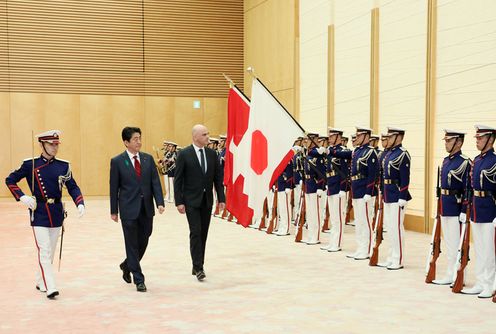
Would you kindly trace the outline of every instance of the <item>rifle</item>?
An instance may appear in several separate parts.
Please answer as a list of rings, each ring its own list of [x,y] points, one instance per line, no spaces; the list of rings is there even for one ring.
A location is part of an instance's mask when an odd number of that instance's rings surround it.
[[[347,209],[345,219],[345,225],[354,225],[350,223],[350,221],[351,211],[353,210],[352,199],[352,193],[350,189],[349,193],[347,205]]]
[[[277,222],[278,213],[277,212],[278,192],[276,188],[274,192],[272,211],[271,214],[271,218],[269,224],[269,225],[266,231],[267,234],[271,234],[272,233]]]
[[[305,194],[305,185],[303,182],[302,187],[302,189],[299,202],[300,211],[299,211],[297,216],[295,220],[297,224],[296,229],[295,238],[295,242],[301,242],[303,234],[303,227],[305,223],[305,213],[306,209]]]
[[[382,197],[378,193],[377,197],[381,197],[377,215],[377,222],[375,223],[374,234],[374,245],[371,253],[369,262],[369,266],[377,266],[379,253],[379,247],[383,240],[383,230],[384,208],[384,201]]]
[[[322,229],[322,232],[328,231],[329,229],[330,212],[329,209],[328,201],[326,199],[326,212],[324,222]],[[326,196],[325,193],[324,196]]]
[[[293,208],[294,208],[295,204],[295,201],[294,188],[291,189],[290,202],[290,207]],[[293,216],[293,211],[294,211],[292,208],[291,213],[291,219],[292,221],[294,217]]]
[[[432,233],[431,244],[429,252],[427,259],[426,272],[426,276],[425,283],[431,283],[435,279],[436,273],[436,262],[441,252],[441,201],[440,173],[440,169],[438,166],[437,184],[436,188],[437,206],[437,214],[435,219]]]
[[[266,218],[268,215],[268,205],[267,196],[264,201],[263,208],[263,212],[259,227],[258,229],[261,230],[265,228],[266,222]]]
[[[63,219],[61,229],[61,240],[60,244],[59,257],[58,270],[60,273],[61,262],[62,258],[63,242],[64,235],[65,231],[65,226],[64,221],[67,216],[67,212],[65,209],[65,205],[66,204],[62,203],[63,207]]]
[[[456,263],[456,270],[455,277],[452,289],[452,293],[459,293],[463,289],[464,281],[464,271],[470,259],[469,257],[470,241],[470,213],[472,202],[472,195],[469,187],[471,186],[470,173],[467,178],[466,195],[465,197],[468,202],[466,209],[466,214],[467,220],[462,225],[462,229],[458,251]]]

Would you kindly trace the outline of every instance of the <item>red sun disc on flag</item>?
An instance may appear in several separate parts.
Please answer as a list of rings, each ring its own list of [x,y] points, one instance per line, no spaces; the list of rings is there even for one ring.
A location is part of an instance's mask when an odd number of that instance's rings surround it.
[[[252,133],[251,158],[250,166],[257,175],[261,175],[268,165],[268,149],[267,140],[261,131],[257,130]]]

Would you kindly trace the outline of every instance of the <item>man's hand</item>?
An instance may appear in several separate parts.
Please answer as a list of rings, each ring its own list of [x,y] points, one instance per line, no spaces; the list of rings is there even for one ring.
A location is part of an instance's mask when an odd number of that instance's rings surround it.
[[[459,220],[461,223],[465,223],[466,221],[466,213],[462,212],[461,212],[459,216]]]
[[[225,209],[225,203],[224,202],[220,202],[219,205],[219,210],[221,211]]]
[[[404,208],[406,206],[407,202],[407,201],[403,199],[399,199],[398,202],[398,204],[400,208]]]
[[[34,210],[36,209],[36,201],[33,197],[25,195],[24,195],[20,197],[20,201],[28,207],[29,209]]]
[[[367,194],[366,193],[363,197],[363,199],[365,202],[369,202],[371,199],[371,195]]]
[[[161,205],[159,205],[158,208],[159,214],[163,214],[165,210],[165,207]]]
[[[79,213],[78,218],[81,218],[85,213],[85,206],[83,204],[79,204],[77,207]]]
[[[118,222],[118,214],[111,214],[111,219],[116,222]]]
[[[176,207],[179,213],[184,214],[185,212],[185,205],[179,205]],[[224,203],[219,203],[219,208],[221,208],[221,204],[222,204]]]

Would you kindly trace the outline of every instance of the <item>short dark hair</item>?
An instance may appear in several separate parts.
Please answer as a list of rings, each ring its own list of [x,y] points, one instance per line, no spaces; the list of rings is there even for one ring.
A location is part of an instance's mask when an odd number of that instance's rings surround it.
[[[141,131],[139,127],[124,127],[122,131],[122,140],[125,141],[130,141],[134,133],[139,133],[141,136]]]

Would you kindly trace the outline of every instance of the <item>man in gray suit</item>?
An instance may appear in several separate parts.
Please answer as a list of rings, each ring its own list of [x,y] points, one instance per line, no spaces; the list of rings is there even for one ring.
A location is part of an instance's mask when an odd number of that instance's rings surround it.
[[[225,200],[222,176],[222,172],[219,160],[215,151],[205,146],[209,143],[209,134],[208,130],[205,126],[198,124],[193,127],[192,132],[193,144],[181,150],[177,158],[174,184],[175,194],[175,203],[178,211],[182,214],[186,213],[190,231],[190,249],[193,265],[192,274],[196,276],[200,282],[206,277],[203,266],[204,265],[205,249],[210,221],[213,202],[213,186],[215,185],[220,210],[224,210]]]
[[[141,152],[141,130],[136,127],[125,127],[122,131],[122,139],[127,150],[111,159],[110,174],[110,197],[111,219],[118,223],[118,215],[120,210],[121,220],[125,242],[126,254],[126,259],[120,264],[120,268],[123,272],[123,278],[127,283],[131,283],[131,272],[138,292],[146,292],[145,279],[140,266],[140,262],[145,252],[152,230],[154,211],[153,198],[161,215],[164,211],[164,202],[161,184],[153,157],[146,153]]]

